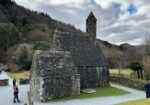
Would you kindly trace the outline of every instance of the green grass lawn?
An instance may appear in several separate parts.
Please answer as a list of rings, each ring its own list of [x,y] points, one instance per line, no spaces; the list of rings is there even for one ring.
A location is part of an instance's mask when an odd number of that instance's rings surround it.
[[[119,69],[110,69],[109,71],[111,76],[112,75],[117,75],[130,76],[134,73],[131,69],[121,69],[120,71],[120,75],[119,73]]]
[[[150,99],[140,99],[142,100],[137,100],[125,102],[124,103],[116,104],[114,105],[150,105]]]
[[[29,78],[29,71],[23,71],[19,72],[7,72],[8,76],[13,79],[16,78],[14,79],[19,80],[21,78]]]
[[[94,89],[98,92],[90,94],[82,93],[80,95],[76,96],[71,96],[63,98],[48,100],[53,102],[54,101],[72,100],[70,99],[81,99],[92,98],[97,97],[112,96],[118,96],[126,94],[130,94],[129,93],[123,90],[118,89],[111,87],[100,87],[102,88],[98,88]]]

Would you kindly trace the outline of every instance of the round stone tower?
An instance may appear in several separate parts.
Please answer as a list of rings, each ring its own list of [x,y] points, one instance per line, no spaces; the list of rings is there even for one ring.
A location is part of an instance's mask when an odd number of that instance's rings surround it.
[[[95,41],[96,37],[96,32],[97,24],[97,20],[92,11],[87,18],[86,21],[86,32],[90,34],[88,35],[90,35],[92,40]]]

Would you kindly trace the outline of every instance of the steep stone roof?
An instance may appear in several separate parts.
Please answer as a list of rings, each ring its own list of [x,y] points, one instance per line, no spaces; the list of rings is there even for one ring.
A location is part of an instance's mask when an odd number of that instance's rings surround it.
[[[108,64],[103,54],[102,53],[101,49],[96,45],[95,44],[92,40],[89,39],[89,37],[81,35],[76,35],[67,33],[55,32],[54,36],[53,37],[53,47],[56,47],[53,49],[64,51],[70,51],[71,54],[73,58],[74,62],[76,66],[108,66]]]
[[[95,20],[97,20],[93,13],[94,12],[90,12],[89,16],[87,17],[86,21],[91,19],[91,18]]]
[[[35,50],[33,63],[32,67],[34,67],[31,69],[36,70],[37,70],[37,75],[46,77],[55,76],[69,76],[78,74],[77,69],[75,66],[71,55],[70,52],[58,51],[41,51],[37,50],[36,52]]]

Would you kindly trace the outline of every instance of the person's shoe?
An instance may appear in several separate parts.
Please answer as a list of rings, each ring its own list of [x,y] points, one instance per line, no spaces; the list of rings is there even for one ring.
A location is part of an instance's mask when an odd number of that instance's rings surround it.
[[[14,103],[16,103],[15,100]]]
[[[18,100],[19,103],[22,101]]]

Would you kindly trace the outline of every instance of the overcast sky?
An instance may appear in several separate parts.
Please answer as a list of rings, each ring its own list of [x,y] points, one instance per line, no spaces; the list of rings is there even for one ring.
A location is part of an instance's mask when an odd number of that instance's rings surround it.
[[[105,40],[115,44],[128,43],[132,44],[137,45],[142,43],[144,38],[148,36],[150,36],[150,0],[13,0],[18,4],[30,9],[35,10],[49,14],[52,18],[74,25],[84,31],[85,31],[85,21],[90,12],[93,11],[93,12],[96,17],[98,21],[97,28],[97,38]]]

